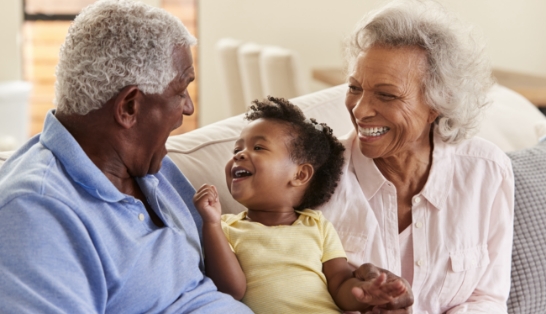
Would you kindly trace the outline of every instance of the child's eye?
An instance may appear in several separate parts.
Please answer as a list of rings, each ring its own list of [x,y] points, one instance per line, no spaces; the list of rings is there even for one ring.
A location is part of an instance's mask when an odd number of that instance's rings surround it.
[[[236,154],[242,150],[238,148],[236,148],[233,150],[233,154]]]
[[[263,148],[259,146],[255,146],[254,149],[255,150],[262,150]]]

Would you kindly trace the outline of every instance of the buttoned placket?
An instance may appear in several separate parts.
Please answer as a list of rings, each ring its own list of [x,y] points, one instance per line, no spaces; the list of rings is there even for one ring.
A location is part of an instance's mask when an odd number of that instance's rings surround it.
[[[386,195],[385,206],[386,210],[384,219],[385,241],[387,248],[387,262],[389,266],[389,269],[395,270],[395,273],[400,274],[401,272],[401,260],[399,243],[398,220],[398,208],[396,188],[391,182],[387,182],[384,187],[387,191]]]
[[[147,177],[139,179],[139,183],[141,186],[141,188],[145,194],[146,201],[159,218],[162,220],[165,225],[170,227],[171,225],[170,216],[166,215],[164,211],[158,197],[158,183],[159,183],[158,179],[152,176],[147,176]],[[150,217],[150,224],[154,225]],[[149,216],[146,212],[146,216],[149,217]]]
[[[138,210],[135,213],[136,219],[140,222],[148,225],[152,224],[151,220],[146,210],[146,208],[144,204],[139,200],[131,196],[126,196],[125,198],[121,200],[121,202],[127,204],[126,206],[135,207],[135,205]]]
[[[428,204],[425,198],[421,194],[417,194],[412,199],[412,238],[414,262],[413,270],[414,268],[412,288],[414,294],[418,294],[418,292],[421,288],[423,281],[425,280],[428,267],[428,261],[427,256],[428,244],[426,236],[426,212]]]

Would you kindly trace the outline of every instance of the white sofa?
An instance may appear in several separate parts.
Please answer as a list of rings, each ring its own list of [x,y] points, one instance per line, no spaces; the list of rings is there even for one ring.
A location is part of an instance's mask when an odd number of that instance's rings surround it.
[[[201,128],[185,134],[170,137],[167,142],[168,155],[177,165],[196,189],[204,183],[215,184],[218,188],[224,211],[232,213],[240,212],[243,208],[231,198],[226,186],[224,174],[224,167],[227,161],[232,155],[233,143],[246,123],[241,114]],[[491,141],[507,152],[534,146],[540,137],[546,135],[546,117],[534,106],[523,97],[504,87],[496,85],[489,91],[493,102],[487,110],[481,129],[478,135]],[[308,117],[316,118],[320,122],[325,122],[332,127],[336,135],[343,135],[350,131],[352,126],[348,113],[344,105],[344,98],[346,86],[342,85],[292,99],[292,102],[298,105]],[[0,152],[0,166],[13,152]],[[509,313],[521,313],[518,309],[511,308]]]

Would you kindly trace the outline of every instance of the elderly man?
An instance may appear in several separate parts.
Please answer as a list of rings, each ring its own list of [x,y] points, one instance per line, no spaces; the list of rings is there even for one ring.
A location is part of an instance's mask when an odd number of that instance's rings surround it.
[[[98,2],[84,9],[71,26],[61,51],[56,74],[56,109],[48,113],[42,133],[29,141],[0,168],[0,312],[7,313],[251,313],[247,306],[218,291],[210,279],[204,276],[200,234],[201,220],[192,204],[193,188],[166,155],[165,143],[170,132],[182,124],[183,116],[192,114],[194,109],[186,88],[195,79],[190,48],[196,41],[178,20],[164,11],[129,0],[107,0]]]

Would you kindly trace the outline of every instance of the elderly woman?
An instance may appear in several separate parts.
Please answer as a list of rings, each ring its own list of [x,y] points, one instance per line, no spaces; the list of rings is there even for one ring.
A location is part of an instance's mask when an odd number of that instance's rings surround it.
[[[344,141],[346,149],[346,164],[340,186],[330,202],[321,208],[339,233],[351,263],[356,266],[369,262],[400,275],[411,284],[415,300],[412,313],[506,313],[506,301],[509,293],[513,218],[513,176],[510,161],[501,150],[483,139],[472,137],[479,125],[481,111],[487,104],[486,93],[492,84],[489,65],[481,46],[468,29],[435,2],[419,1],[394,2],[364,18],[358,25],[348,45],[349,74],[346,101],[355,129]]]

